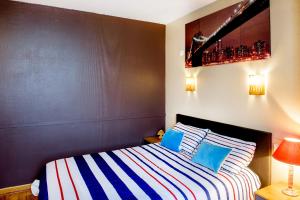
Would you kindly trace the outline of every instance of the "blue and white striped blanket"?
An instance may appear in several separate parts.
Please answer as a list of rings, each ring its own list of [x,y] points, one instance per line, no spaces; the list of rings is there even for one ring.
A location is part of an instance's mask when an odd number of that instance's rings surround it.
[[[243,169],[239,175],[235,175],[225,172],[221,172],[217,174],[206,168],[192,162],[182,154],[171,151],[157,144],[151,144],[142,146],[112,151],[79,156],[53,161],[47,164],[45,172],[40,178],[40,187],[39,200],[58,200],[63,199],[67,200],[80,199],[84,200],[95,199],[103,200],[108,199],[116,200],[123,199],[137,199],[141,200],[156,199],[177,200],[181,199],[218,200],[232,200],[253,199],[253,194],[260,186],[259,178],[249,169]]]

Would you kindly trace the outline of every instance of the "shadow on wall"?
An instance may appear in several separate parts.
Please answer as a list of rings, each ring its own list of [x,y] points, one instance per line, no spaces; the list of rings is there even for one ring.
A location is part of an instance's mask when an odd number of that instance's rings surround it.
[[[272,130],[273,134],[273,143],[275,144],[279,144],[281,140],[285,137],[300,137],[300,122],[292,116],[295,115],[300,116],[300,111],[298,108],[298,113],[296,109],[292,115],[289,109],[288,111],[284,103],[282,105],[270,91],[267,95],[268,95],[268,104],[272,110],[272,114],[273,118],[268,120],[268,124],[277,123],[281,123],[274,126],[278,128],[276,128]]]

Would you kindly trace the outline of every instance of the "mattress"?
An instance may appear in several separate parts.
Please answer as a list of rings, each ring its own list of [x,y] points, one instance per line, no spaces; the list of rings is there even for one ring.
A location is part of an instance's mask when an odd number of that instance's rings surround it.
[[[57,160],[47,163],[45,169],[40,178],[39,195],[39,200],[55,200],[64,199],[71,200],[82,199],[86,200],[93,199],[110,199],[114,200],[125,199],[136,199],[143,200],[154,199],[179,200],[183,199],[200,200],[244,200],[253,199],[253,194],[260,186],[260,182],[258,176],[248,168],[243,169],[239,176],[223,171],[216,174],[212,171],[193,162],[183,154],[171,151],[157,144],[146,145],[106,152],[90,154],[62,159]]]

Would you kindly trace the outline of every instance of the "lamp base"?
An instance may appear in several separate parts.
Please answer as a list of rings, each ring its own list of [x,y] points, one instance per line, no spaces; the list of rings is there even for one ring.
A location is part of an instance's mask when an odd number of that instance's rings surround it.
[[[284,189],[282,191],[283,194],[293,197],[295,197],[299,196],[298,192],[296,190],[288,188]]]

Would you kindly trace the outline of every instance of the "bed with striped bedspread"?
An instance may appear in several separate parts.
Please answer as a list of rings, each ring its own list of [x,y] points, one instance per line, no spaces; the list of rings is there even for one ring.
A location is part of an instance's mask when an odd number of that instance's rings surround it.
[[[98,153],[72,157],[53,161],[47,164],[44,173],[40,176],[39,197],[40,200],[58,200],[63,199],[70,200],[83,199],[81,200],[97,199],[101,200],[110,199],[114,200],[125,199],[137,199],[141,200],[154,199],[179,200],[183,199],[216,200],[232,200],[253,199],[253,194],[260,186],[260,181],[256,174],[247,168],[243,169],[239,175],[234,175],[227,172],[220,172],[217,175],[210,170],[192,162],[185,155],[171,151],[157,144],[147,145],[107,152]]]

